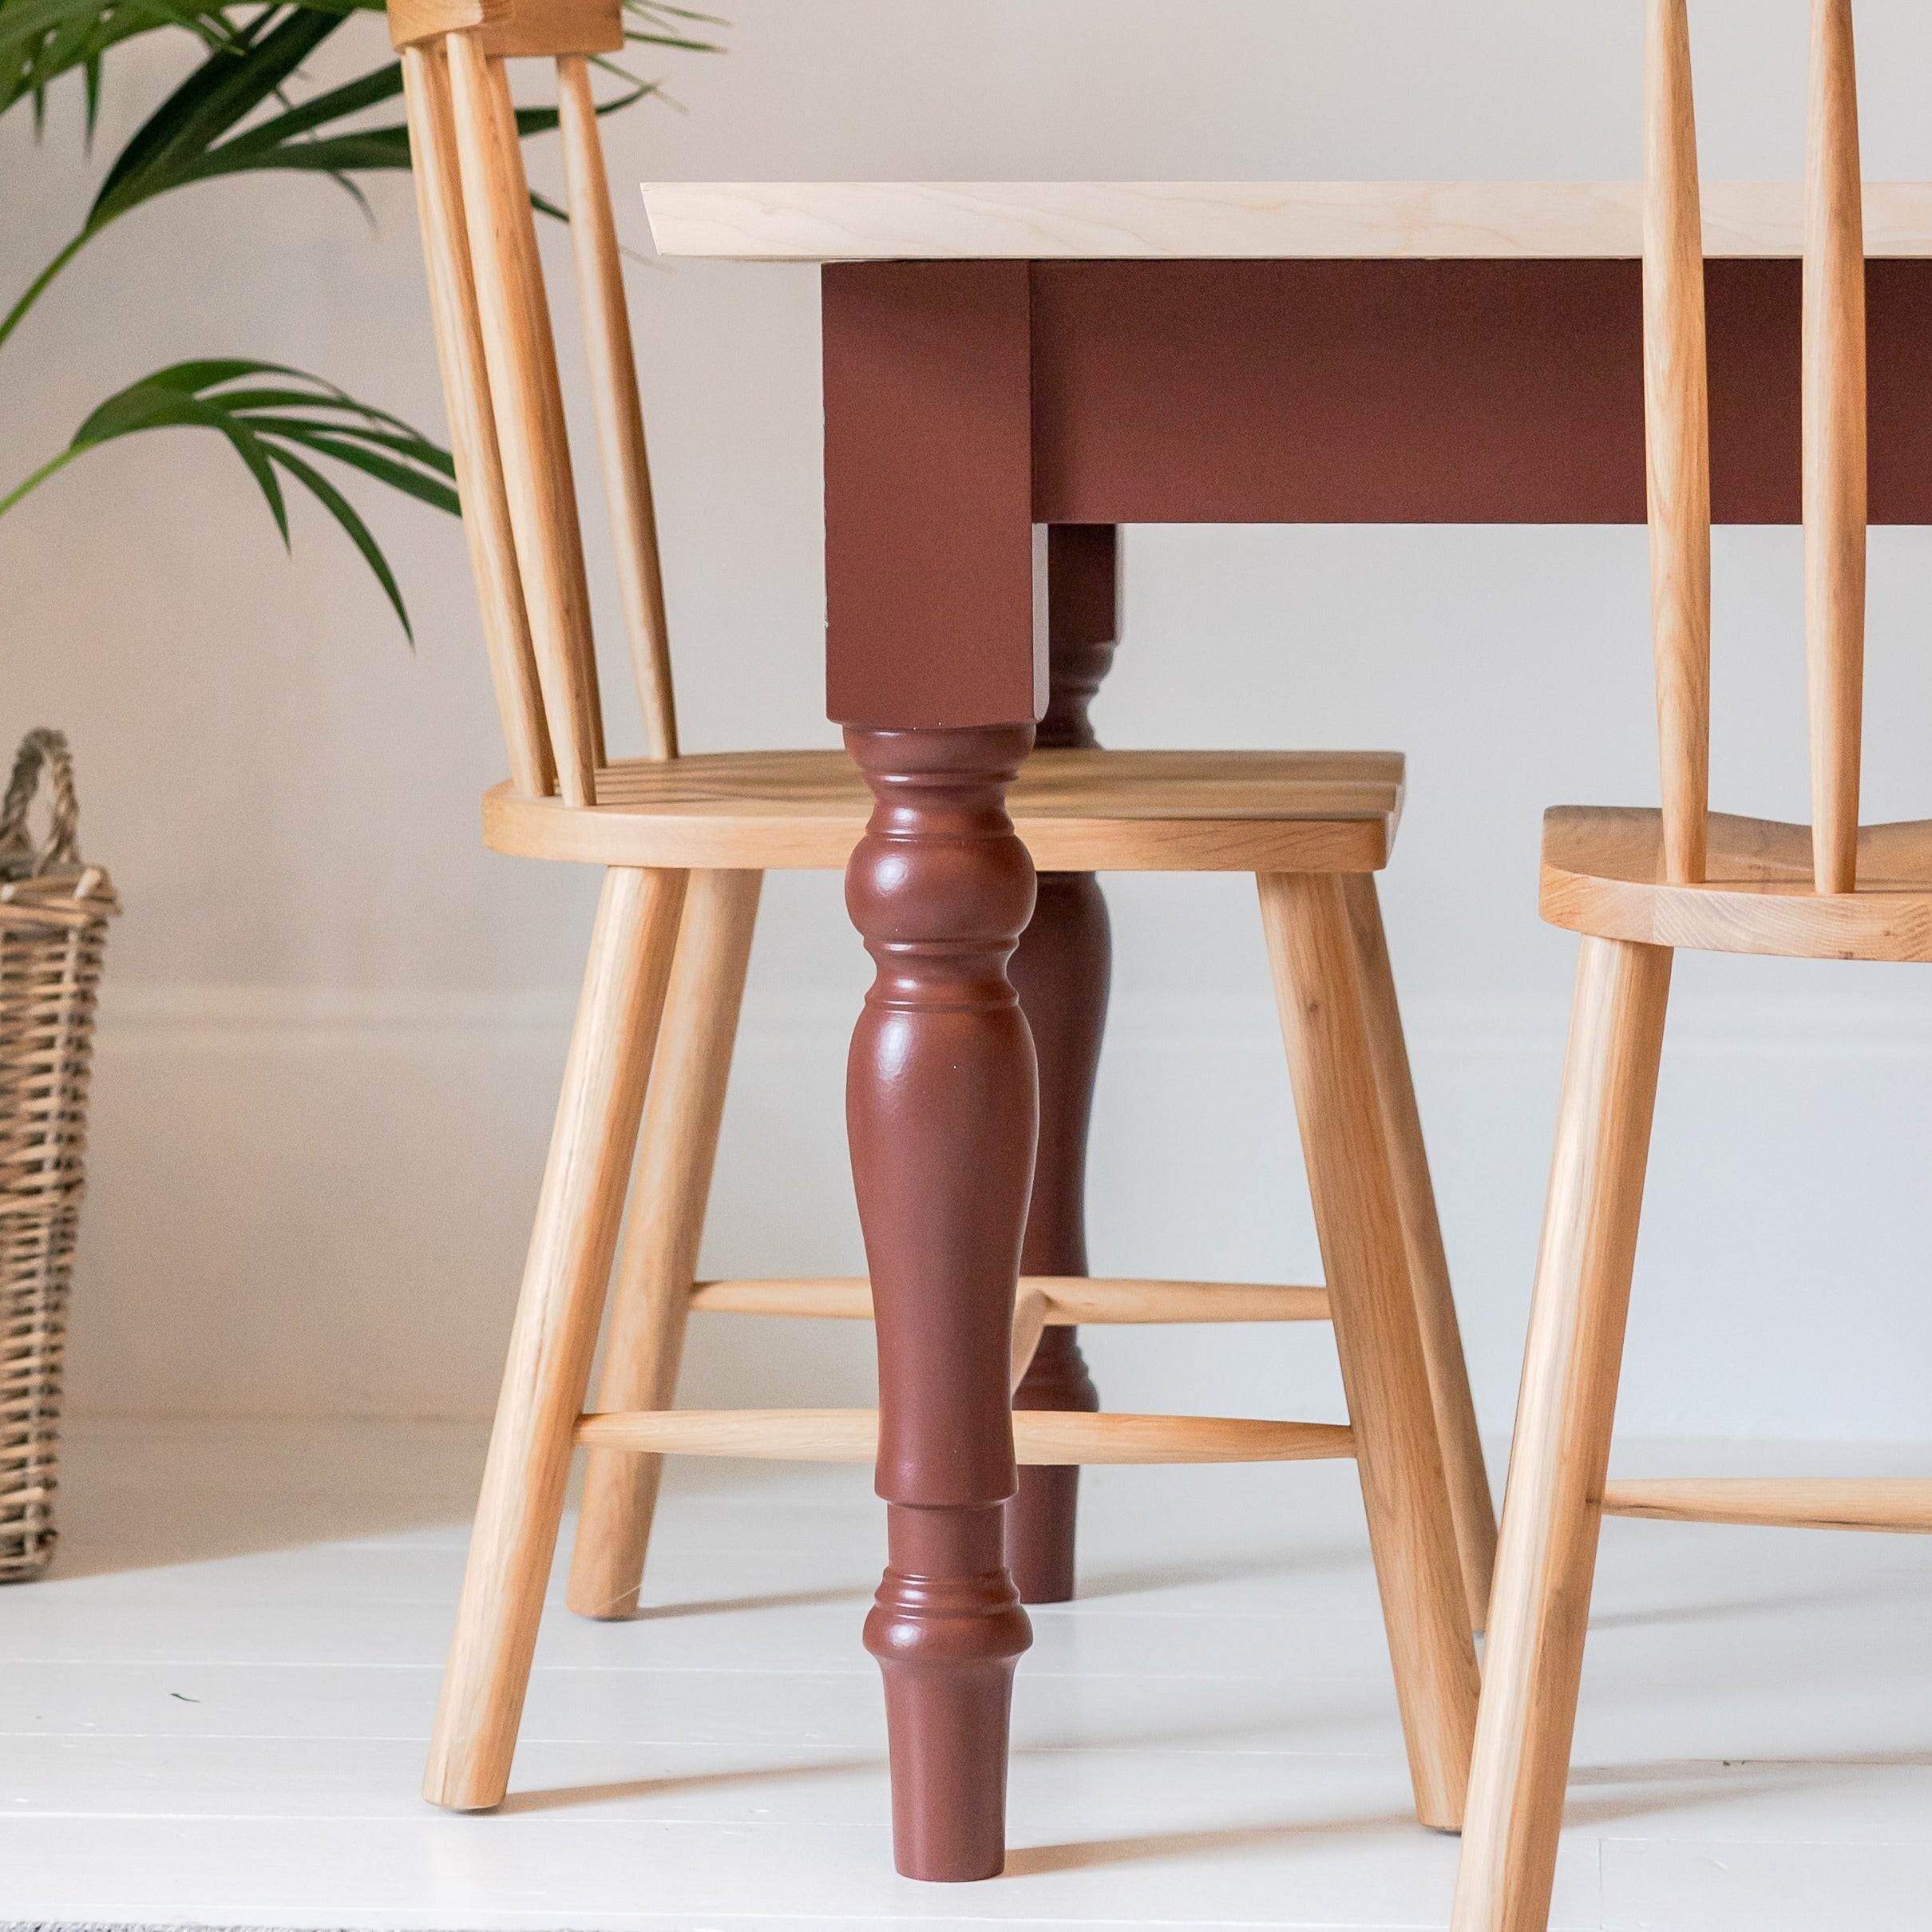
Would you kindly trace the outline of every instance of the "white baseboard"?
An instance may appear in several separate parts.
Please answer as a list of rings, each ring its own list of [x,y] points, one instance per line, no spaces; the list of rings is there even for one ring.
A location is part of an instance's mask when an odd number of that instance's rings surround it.
[[[70,1380],[74,1407],[96,1414],[476,1415],[492,1402],[570,1016],[557,995],[350,994],[253,987],[110,986],[103,1009]],[[1693,986],[1673,1011],[1621,1417],[1640,1434],[1931,1439],[1932,1300],[1923,1292],[1932,1235],[1931,1003],[1701,1000]],[[1114,1004],[1094,1139],[1090,1216],[1095,1267],[1111,1272],[1319,1279],[1273,1016],[1263,1000],[1126,996]],[[1480,1405],[1489,1427],[1508,1427],[1567,1017],[1560,1000],[1411,1000],[1408,1027]],[[839,1111],[850,1002],[803,993],[748,1001],[704,1265],[715,1272],[855,1272],[861,1265]],[[1091,1339],[1111,1399],[1261,1413],[1333,1412],[1336,1395],[1324,1336],[1273,1332],[1230,1349],[1225,1335],[1112,1331]],[[694,1331],[687,1397],[750,1403],[865,1400],[869,1338],[850,1327],[714,1318]]]

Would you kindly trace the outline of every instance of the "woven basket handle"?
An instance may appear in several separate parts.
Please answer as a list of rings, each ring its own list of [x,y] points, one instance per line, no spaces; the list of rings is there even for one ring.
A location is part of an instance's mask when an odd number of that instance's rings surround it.
[[[0,877],[38,877],[57,865],[78,865],[77,809],[70,747],[64,733],[43,727],[30,731],[20,743],[0,813]],[[51,816],[46,839],[36,849],[28,826],[28,813],[44,773],[49,791]]]

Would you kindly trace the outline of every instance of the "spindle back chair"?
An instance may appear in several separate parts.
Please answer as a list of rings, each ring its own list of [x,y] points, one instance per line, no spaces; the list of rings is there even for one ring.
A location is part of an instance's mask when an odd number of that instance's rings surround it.
[[[1866,278],[1851,0],[1813,0],[1808,89],[1803,309],[1803,529],[1812,824],[1803,828],[1709,812],[1711,522],[1703,238],[1687,0],[1648,0],[1644,216],[1644,335],[1652,599],[1663,801],[1657,811],[1558,808],[1545,823],[1542,916],[1584,936],[1502,1529],[1470,1802],[1453,1924],[1458,1932],[1542,1932],[1548,1917],[1601,1516],[1605,1513],[1709,1522],[1921,1530],[1932,1529],[1932,1483],[1851,1480],[1607,1482],[1609,1453],[1674,948],[1811,958],[1932,960],[1932,822],[1859,828],[1867,528]]]
[[[853,1318],[875,1313],[868,1281],[695,1281],[698,1248],[762,870],[844,865],[866,830],[872,799],[843,752],[679,754],[639,393],[588,69],[624,38],[617,0],[392,0],[389,21],[402,59],[435,330],[469,543],[512,777],[485,798],[485,836],[497,849],[604,865],[606,879],[513,1335],[425,1788],[437,1803],[488,1809],[504,1797],[573,1447],[591,1452],[568,1600],[582,1614],[621,1618],[635,1609],[663,1453],[869,1459],[880,1429],[870,1411],[680,1411],[670,1406],[690,1310]],[[1025,1277],[1015,1298],[1012,1355],[1021,1370],[1048,1324],[1332,1320],[1348,1392],[1350,1425],[1025,1410],[1013,1419],[1018,1461],[1058,1469],[1095,1462],[1255,1461],[1352,1455],[1360,1464],[1420,1815],[1443,1826],[1459,1817],[1475,1702],[1474,1644],[1487,1601],[1495,1528],[1375,889],[1400,814],[1403,760],[1391,753],[1112,753],[1079,730],[1028,759],[1008,794],[1012,825],[1041,869],[1249,871],[1257,874],[1327,1273],[1326,1288]],[[521,55],[554,61],[584,347],[648,756],[608,759],[555,346],[505,62]],[[1054,530],[1047,545],[1050,625],[1090,655],[1114,636],[1118,560],[1111,528]],[[901,1807],[901,1867],[924,1876],[980,1876],[985,1839],[920,1776]],[[599,1412],[581,1414],[608,1285],[613,1306]]]

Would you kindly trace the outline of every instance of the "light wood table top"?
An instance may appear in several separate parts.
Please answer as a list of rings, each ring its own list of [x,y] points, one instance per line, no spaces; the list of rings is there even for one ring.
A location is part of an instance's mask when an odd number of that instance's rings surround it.
[[[951,259],[1630,259],[1641,253],[1637,183],[1447,182],[1429,183],[647,183],[643,192],[657,248],[663,256],[807,262]],[[1802,187],[1797,182],[1707,184],[1704,192],[1704,250],[1712,257],[1795,258],[1803,252]],[[1932,257],[1932,182],[1867,184],[1867,253],[1874,257]]]

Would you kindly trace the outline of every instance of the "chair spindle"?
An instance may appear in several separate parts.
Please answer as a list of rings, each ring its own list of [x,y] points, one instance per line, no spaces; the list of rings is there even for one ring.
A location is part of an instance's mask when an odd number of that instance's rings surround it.
[[[457,149],[482,335],[512,527],[561,796],[568,805],[592,804],[603,749],[586,578],[552,337],[512,103],[502,60],[486,57],[474,31],[456,31],[446,41]]]
[[[1644,217],[1644,331],[1651,580],[1665,866],[1671,883],[1700,883],[1704,878],[1708,790],[1711,585],[1709,445],[1702,218],[1686,0],[1649,0],[1647,39]]]
[[[556,60],[560,127],[577,280],[599,443],[617,566],[650,758],[665,760],[677,756],[678,743],[657,530],[628,311],[608,179],[585,56],[573,52]]]
[[[437,341],[455,469],[493,685],[516,790],[525,798],[548,796],[555,776],[518,568],[492,411],[458,173],[446,57],[440,43],[406,45],[401,52],[406,111],[426,251],[433,323]]]
[[[1807,643],[1815,890],[1835,895],[1855,892],[1859,805],[1867,546],[1867,421],[1865,262],[1851,0],[1814,0],[1809,85],[1803,295],[1803,509],[1805,537]]]

